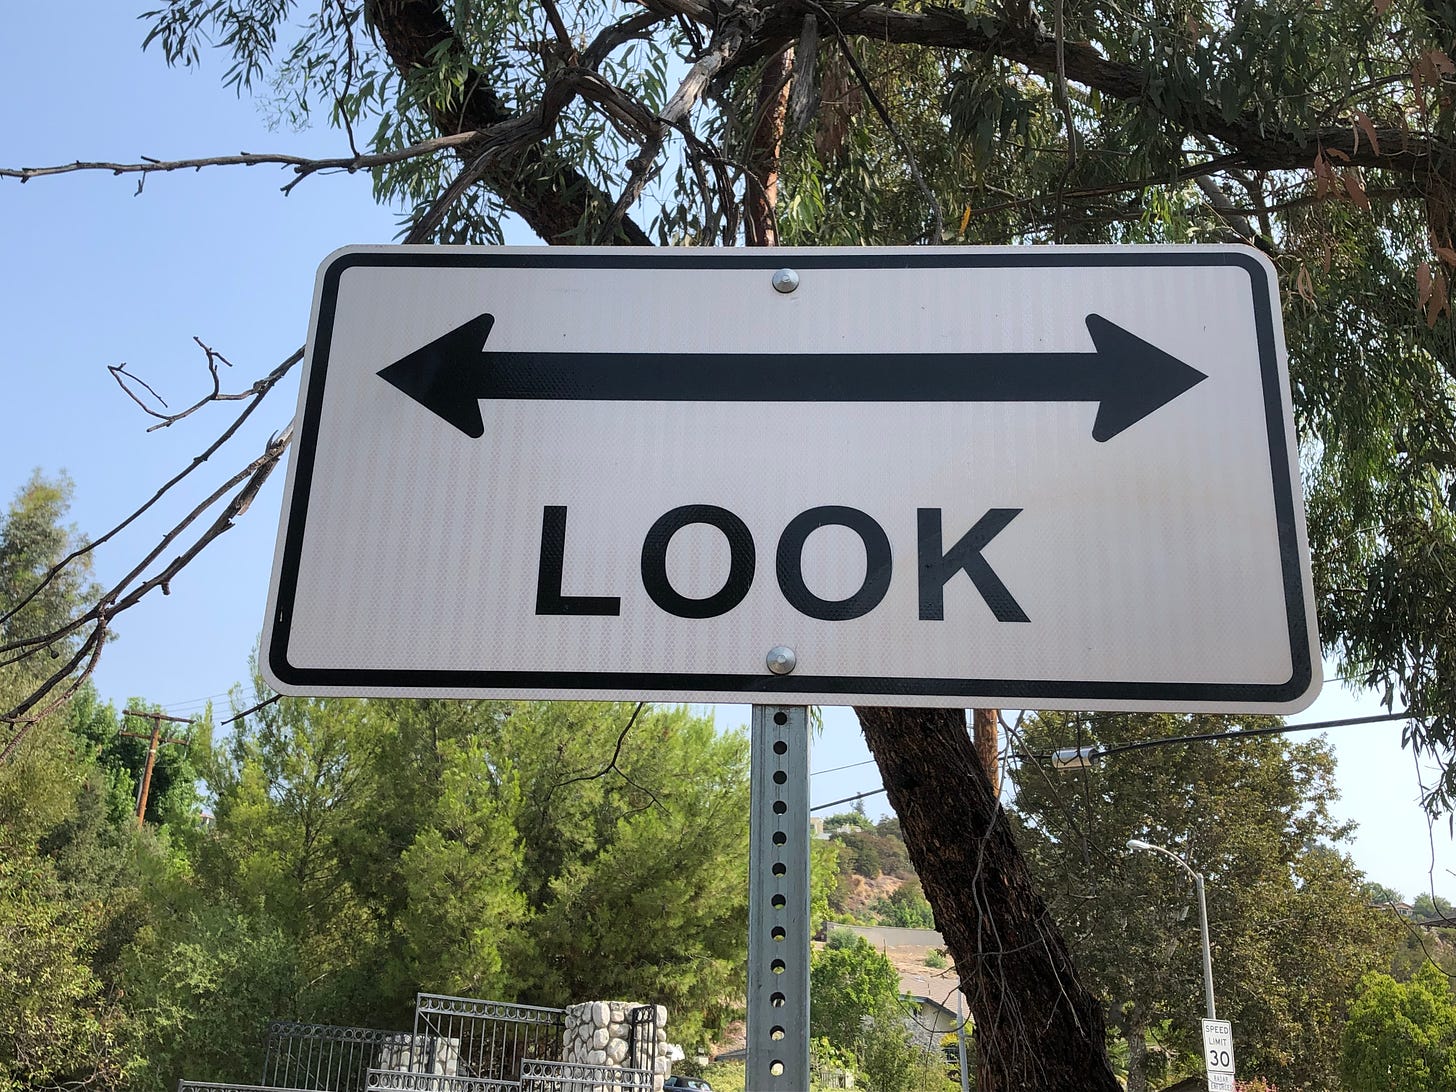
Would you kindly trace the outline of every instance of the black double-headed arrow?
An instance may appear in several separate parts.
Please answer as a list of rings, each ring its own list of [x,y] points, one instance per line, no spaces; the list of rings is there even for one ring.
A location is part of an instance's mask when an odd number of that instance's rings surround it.
[[[1110,439],[1208,377],[1095,313],[1085,316],[1095,352],[1000,352],[827,354],[577,353],[483,351],[495,319],[484,313],[379,371],[379,376],[469,436],[479,438],[484,430],[478,402],[483,399],[536,399],[626,401],[833,402],[1099,402],[1092,433],[1097,442]]]

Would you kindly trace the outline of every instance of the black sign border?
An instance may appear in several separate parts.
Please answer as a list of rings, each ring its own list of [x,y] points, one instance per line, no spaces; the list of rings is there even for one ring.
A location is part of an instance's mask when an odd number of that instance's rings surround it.
[[[511,251],[393,248],[347,250],[330,259],[323,270],[300,426],[274,607],[268,619],[267,662],[275,680],[299,692],[411,695],[451,690],[677,693],[685,700],[708,692],[740,694],[745,701],[831,694],[844,697],[993,698],[1035,708],[1039,699],[1095,710],[1101,702],[1178,707],[1200,704],[1218,707],[1287,705],[1307,694],[1313,678],[1307,611],[1274,323],[1267,270],[1252,254],[1212,249],[1136,249],[1097,251],[1030,247],[1021,250],[816,251],[770,250],[575,251],[571,248]],[[1247,271],[1251,282],[1292,668],[1291,677],[1283,683],[1138,682],[756,674],[346,668],[294,667],[287,655],[340,279],[352,268],[778,269],[788,262],[798,269],[1235,267]]]

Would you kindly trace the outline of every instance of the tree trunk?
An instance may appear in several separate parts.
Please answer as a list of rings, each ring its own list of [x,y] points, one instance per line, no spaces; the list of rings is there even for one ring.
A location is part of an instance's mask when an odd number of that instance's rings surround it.
[[[793,60],[792,52],[785,48],[766,62],[761,77],[755,114],[756,121],[749,149],[748,176],[745,185],[745,241],[748,246],[777,246],[778,236],[775,215],[781,147],[788,107]]]
[[[976,751],[990,784],[993,795],[999,799],[1000,789],[999,746],[999,709],[975,709],[973,716],[973,735]]]
[[[1147,1048],[1144,1022],[1140,1019],[1130,1020],[1124,1031],[1128,1047],[1128,1059],[1127,1092],[1147,1092]]]
[[[1013,1092],[1122,1092],[1106,1057],[1104,1017],[1100,1007],[1080,984],[1066,944],[1037,892],[966,728],[964,711],[860,708],[856,711],[902,829],[908,850],[961,978],[962,991],[974,1017],[983,1088]]]

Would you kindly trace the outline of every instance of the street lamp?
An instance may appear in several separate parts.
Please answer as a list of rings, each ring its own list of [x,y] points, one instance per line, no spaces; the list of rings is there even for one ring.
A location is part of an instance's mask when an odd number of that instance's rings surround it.
[[[1202,950],[1204,989],[1208,1020],[1216,1020],[1210,944],[1203,875],[1190,867],[1182,858],[1168,850],[1139,839],[1133,838],[1126,842],[1128,848],[1146,850],[1161,854],[1175,862],[1193,877],[1197,893]]]

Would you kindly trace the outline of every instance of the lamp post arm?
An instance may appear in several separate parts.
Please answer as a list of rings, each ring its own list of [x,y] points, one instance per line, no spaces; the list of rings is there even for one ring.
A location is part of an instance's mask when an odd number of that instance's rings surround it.
[[[1207,1018],[1213,1020],[1217,1018],[1213,988],[1212,966],[1204,881],[1203,875],[1195,870],[1180,856],[1160,846],[1138,839],[1128,839],[1129,848],[1149,850],[1162,855],[1175,862],[1194,879],[1198,902],[1205,999]]]
[[[1161,846],[1138,840],[1135,847],[1149,850],[1160,854],[1173,861],[1192,877],[1201,890],[1201,877],[1183,858]],[[1130,840],[1129,845],[1134,844]]]

